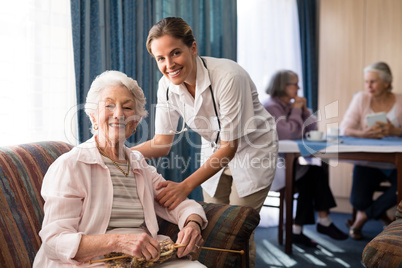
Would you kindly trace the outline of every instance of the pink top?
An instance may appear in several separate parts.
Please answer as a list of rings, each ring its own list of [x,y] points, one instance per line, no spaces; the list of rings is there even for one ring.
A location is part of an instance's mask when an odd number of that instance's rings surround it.
[[[346,129],[354,129],[363,130],[368,128],[366,120],[366,115],[370,114],[371,94],[362,91],[355,94],[346,112],[340,125],[340,129],[341,135],[344,135]],[[402,94],[395,94],[396,98],[396,116],[400,126],[402,126]]]
[[[59,157],[49,168],[44,178],[41,193],[45,201],[42,229],[39,233],[42,240],[42,245],[36,256],[33,267],[71,267],[104,266],[103,262],[90,265],[86,263],[78,263],[73,259],[78,249],[82,235],[88,235],[105,234],[111,214],[113,195],[113,188],[109,171],[104,163],[96,146],[95,140],[92,138],[86,142],[74,148],[69,152]],[[181,230],[187,217],[191,214],[199,214],[204,220],[203,228],[207,225],[206,215],[201,205],[193,200],[186,199],[175,209],[170,211],[160,206],[155,200],[157,194],[156,185],[165,179],[152,166],[148,165],[143,156],[138,152],[125,148],[130,158],[130,163],[136,180],[139,198],[144,208],[145,223],[152,237],[157,239],[158,225],[156,215],[178,225]]]

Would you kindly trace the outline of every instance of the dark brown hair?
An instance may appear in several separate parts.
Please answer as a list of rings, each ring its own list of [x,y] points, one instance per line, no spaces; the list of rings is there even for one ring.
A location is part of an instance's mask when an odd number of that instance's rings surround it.
[[[186,46],[191,47],[195,39],[191,28],[182,18],[176,17],[167,17],[155,24],[150,30],[147,38],[146,45],[148,52],[153,56],[154,56],[151,49],[151,44],[153,40],[161,37],[165,35],[168,35],[178,39],[181,39]]]

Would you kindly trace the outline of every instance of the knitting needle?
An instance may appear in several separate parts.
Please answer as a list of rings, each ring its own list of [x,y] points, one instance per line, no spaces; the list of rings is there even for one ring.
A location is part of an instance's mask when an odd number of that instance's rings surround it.
[[[199,247],[200,249],[209,250],[219,251],[235,253],[242,254],[240,255],[244,254],[244,250],[237,251],[237,250],[222,249],[218,248],[204,247]],[[175,244],[174,247],[174,248],[185,247],[186,245]]]
[[[205,247],[199,247],[202,249],[209,250],[220,251],[233,253],[237,253],[242,255],[244,254],[244,250],[237,251],[237,250],[221,249],[217,248]]]
[[[97,260],[89,261],[89,265],[90,264],[98,262],[102,262],[110,260],[120,259],[125,258],[133,258],[133,256],[129,255],[124,255],[120,256],[113,257],[102,259]],[[160,257],[166,256],[168,252],[164,252],[160,254]],[[144,258],[140,258],[137,260],[142,261],[144,260]]]
[[[121,255],[123,256],[119,256],[107,258],[96,260],[91,261],[90,259],[89,264],[100,262],[104,262],[104,261],[120,259],[125,258],[133,258],[133,256],[129,255]],[[185,245],[171,245],[170,248],[173,247],[173,249],[176,248],[181,247],[185,247]],[[166,255],[169,252],[164,252],[160,254],[161,257]],[[140,261],[141,261],[145,260],[142,258],[137,259]]]
[[[242,254],[244,254],[244,250],[236,251],[238,250],[221,249],[217,248],[205,247],[199,247],[200,249],[209,250],[219,251],[226,252]],[[124,255],[120,256],[108,258],[91,261],[89,261],[89,264],[111,260],[119,259],[124,258],[130,258],[133,256],[129,255]],[[174,244],[176,245],[173,245],[173,248],[177,248],[184,247],[187,245]]]

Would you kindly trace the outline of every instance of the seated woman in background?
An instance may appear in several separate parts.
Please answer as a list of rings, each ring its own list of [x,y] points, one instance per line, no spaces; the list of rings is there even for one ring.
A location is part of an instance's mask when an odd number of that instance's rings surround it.
[[[302,229],[303,225],[315,223],[314,208],[318,213],[317,232],[327,235],[334,239],[343,240],[347,238],[347,234],[338,229],[332,222],[329,215],[329,209],[336,206],[335,201],[329,186],[328,173],[322,166],[310,165],[300,165],[297,161],[295,171],[296,182],[295,184],[299,192],[296,215],[293,226],[293,242],[309,246],[314,247],[318,244],[303,234]],[[271,96],[264,106],[267,110],[276,120],[277,131],[280,140],[289,139],[301,139],[307,132],[317,129],[316,120],[308,109],[306,103],[306,99],[298,96],[297,91],[299,90],[297,73],[287,70],[282,70],[274,74],[266,91]],[[273,183],[273,188],[276,183],[275,179]],[[278,180],[283,178],[276,177]]]
[[[165,179],[156,172],[155,168],[148,165],[140,152],[132,151],[124,145],[126,139],[134,133],[141,118],[147,115],[145,108],[145,98],[142,90],[134,80],[117,71],[107,71],[98,76],[93,82],[87,96],[85,111],[91,120],[93,137],[60,157],[51,165],[44,178],[41,193],[45,201],[43,225],[39,234],[42,240],[42,245],[35,258],[33,267],[88,267],[88,260],[113,252],[119,252],[148,260],[158,258],[161,250],[158,241],[167,238],[158,235],[157,215],[178,225],[180,229],[176,243],[187,245],[178,249],[177,256],[182,257],[197,250],[202,243],[201,228],[206,226],[207,220],[203,209],[197,202],[187,199],[181,202],[173,211],[163,207],[155,201],[158,192],[155,187]],[[197,261],[180,259],[162,263],[165,267],[206,267]],[[97,263],[96,265],[104,266],[104,263]]]
[[[389,66],[383,62],[378,62],[366,67],[364,71],[365,87],[368,92],[358,92],[353,98],[345,114],[340,126],[341,134],[360,138],[377,139],[390,136],[402,136],[402,95],[392,93],[392,75]],[[382,219],[385,224],[391,222],[385,212],[390,208],[396,205],[397,201],[397,184],[396,169],[383,169],[367,166],[355,165],[353,172],[353,181],[351,195],[351,203],[357,211],[356,219],[353,223],[349,221],[350,229],[350,236],[355,239],[363,239],[361,230],[366,221],[370,219]],[[366,117],[370,113],[386,112],[388,123],[383,123],[379,122],[371,128],[367,126]],[[386,191],[377,199],[373,201],[373,194],[381,182],[387,180],[391,183],[391,187]]]

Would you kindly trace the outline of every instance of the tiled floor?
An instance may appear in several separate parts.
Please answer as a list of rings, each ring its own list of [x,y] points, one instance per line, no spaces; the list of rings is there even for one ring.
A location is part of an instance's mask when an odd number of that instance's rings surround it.
[[[364,267],[361,263],[361,255],[365,245],[381,231],[383,227],[380,221],[371,221],[367,222],[362,231],[365,236],[365,239],[358,241],[349,238],[343,241],[334,240],[315,231],[315,225],[309,225],[304,227],[304,233],[319,243],[318,248],[308,248],[293,244],[292,249],[293,253],[290,255],[284,254],[284,246],[278,244],[277,235],[277,228],[276,224],[277,220],[278,210],[271,208],[263,208],[261,212],[261,222],[255,233],[255,237],[257,248],[256,268],[279,267],[327,267],[332,268],[341,267],[343,268],[348,267],[352,268],[359,267]],[[351,217],[349,214],[339,213],[331,213],[331,217],[336,226],[345,232],[349,231],[346,225],[346,220]]]

